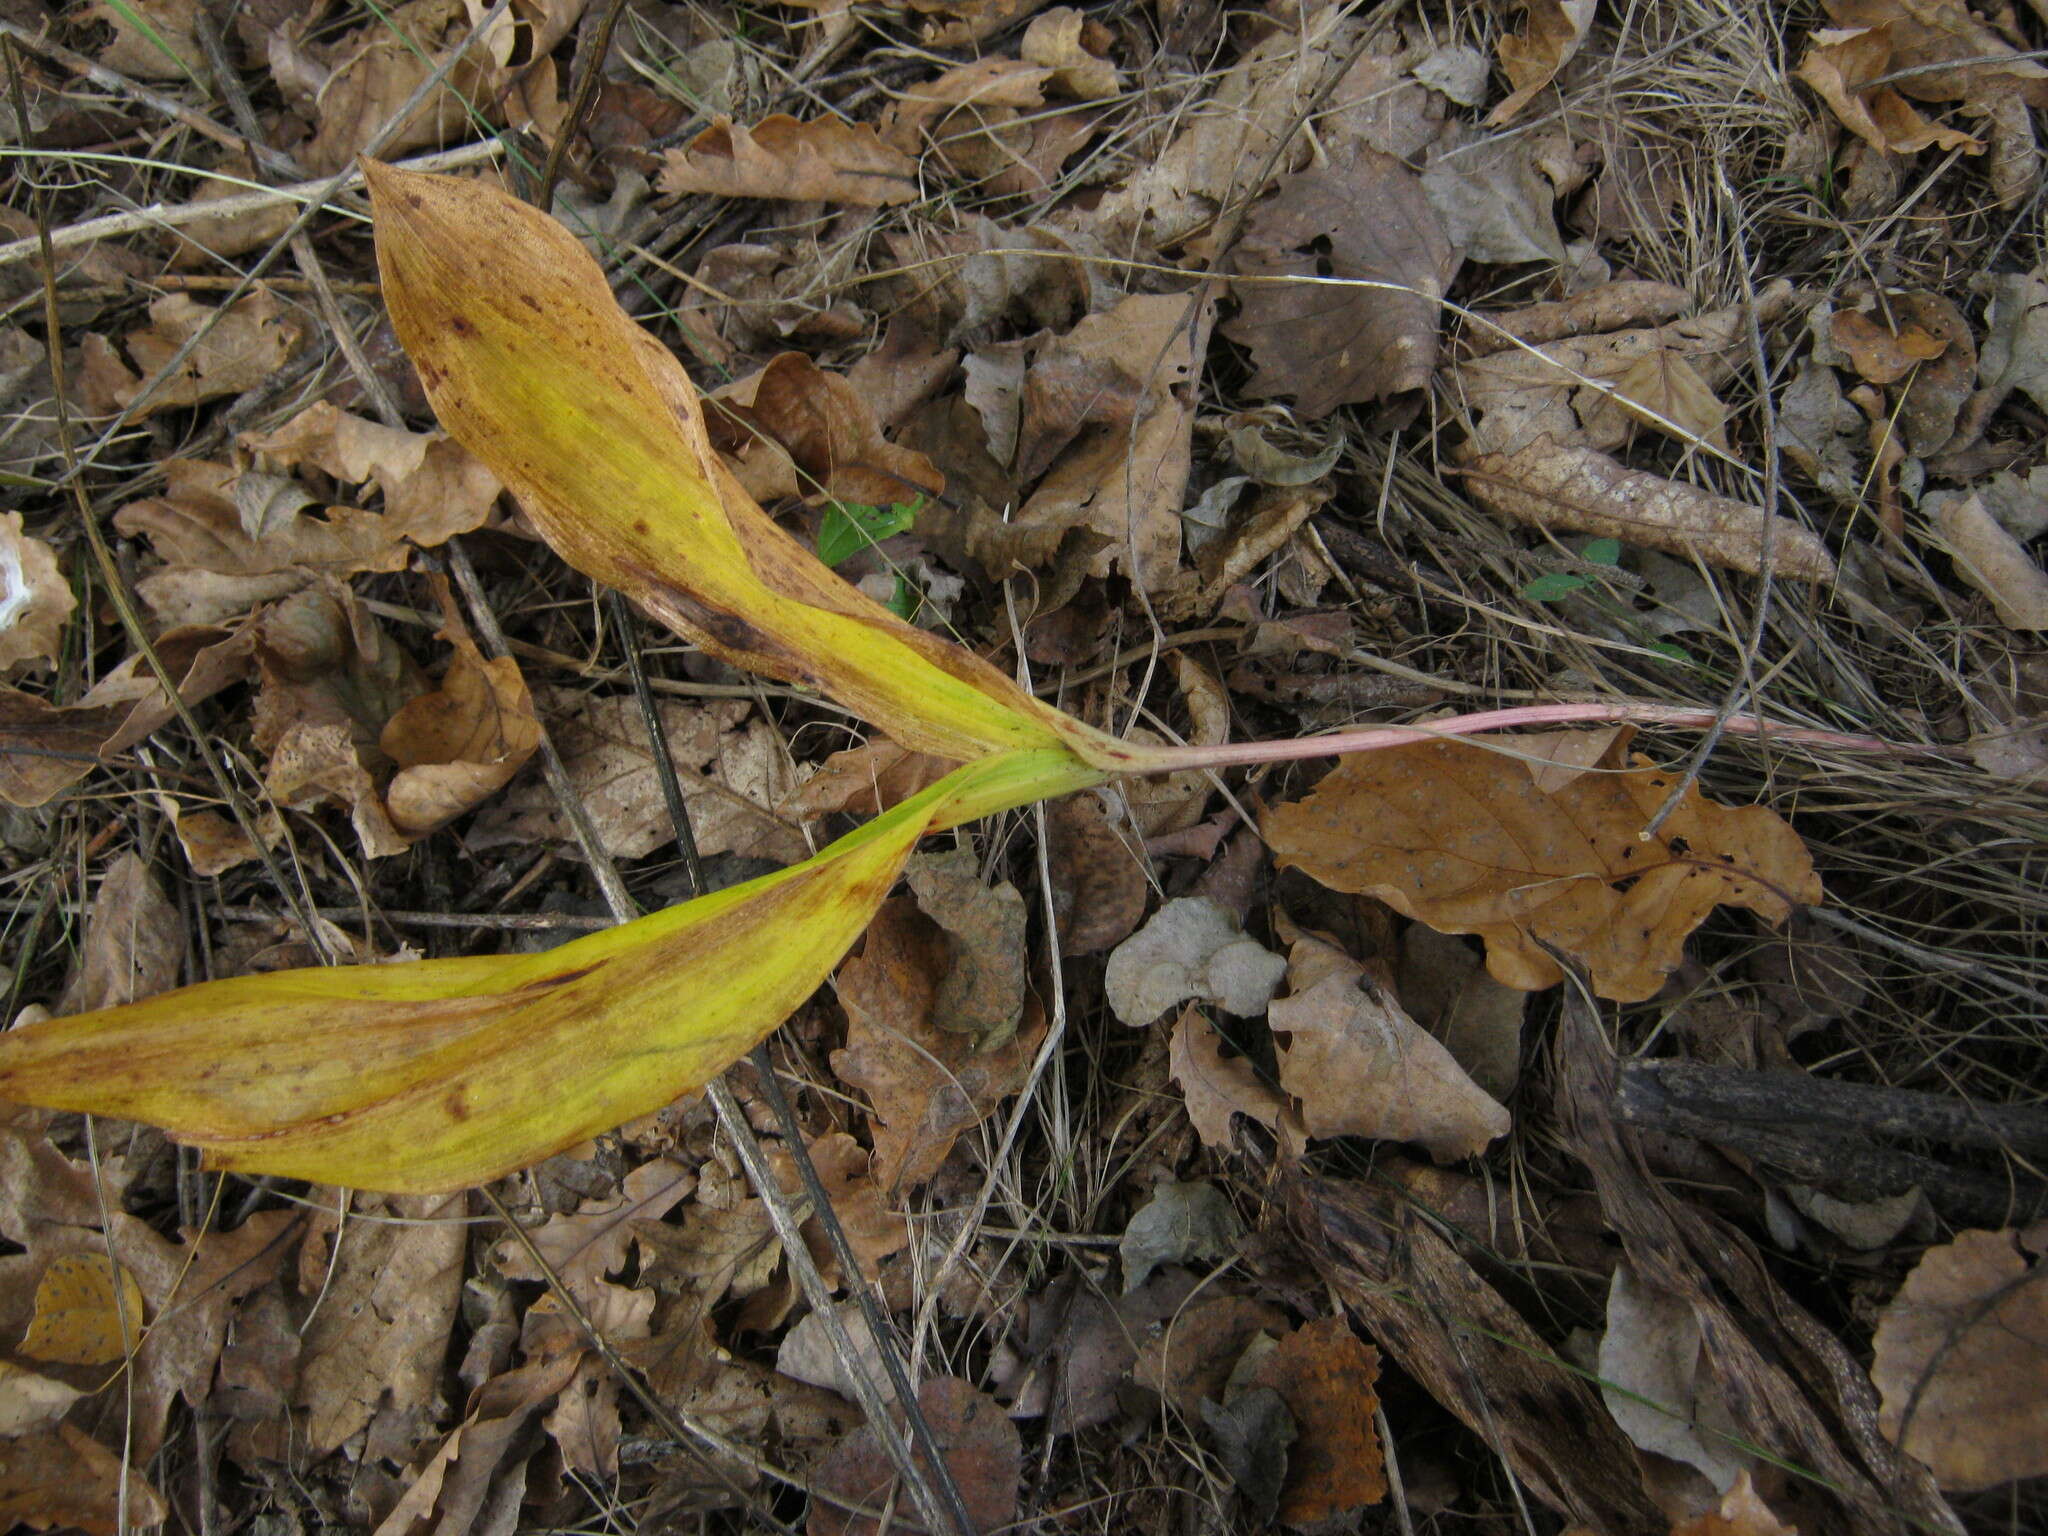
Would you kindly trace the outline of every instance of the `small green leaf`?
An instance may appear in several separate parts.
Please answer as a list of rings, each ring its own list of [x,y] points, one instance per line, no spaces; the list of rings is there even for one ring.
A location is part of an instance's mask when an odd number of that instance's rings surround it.
[[[905,622],[912,622],[923,601],[923,593],[900,572],[895,579],[895,587],[886,606]]]
[[[1613,538],[1601,538],[1588,543],[1582,551],[1582,558],[1590,563],[1611,566],[1618,565],[1622,548],[1620,541]]]
[[[1553,602],[1590,585],[1590,578],[1578,574],[1552,572],[1535,578],[1523,589],[1521,596],[1527,600],[1538,602]]]
[[[1674,643],[1664,640],[1651,641],[1648,648],[1673,661],[1688,665],[1697,665],[1696,659],[1684,648]]]
[[[910,529],[924,500],[919,497],[908,503],[897,503],[885,508],[853,502],[835,502],[826,509],[817,539],[819,556],[825,565],[833,568],[880,540]]]

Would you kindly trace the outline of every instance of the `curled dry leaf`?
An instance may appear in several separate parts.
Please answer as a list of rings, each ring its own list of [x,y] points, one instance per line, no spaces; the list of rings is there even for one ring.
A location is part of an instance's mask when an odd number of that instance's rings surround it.
[[[1049,465],[1038,485],[1010,522],[1040,538],[1049,554],[1069,529],[1085,526],[1107,539],[1090,566],[1090,575],[1105,575],[1115,567],[1149,590],[1165,586],[1179,567],[1182,505],[1191,463],[1194,410],[1213,307],[1197,296],[1137,294],[1085,319],[1038,351],[1026,380],[1017,451],[1019,464]]]
[[[300,1259],[304,1289],[327,1300],[306,1322],[293,1402],[306,1411],[305,1435],[314,1454],[324,1454],[363,1429],[379,1413],[393,1414],[417,1440],[431,1432],[442,1370],[461,1297],[467,1237],[463,1219],[466,1197],[382,1197],[327,1190]],[[362,1219],[343,1220],[343,1210]]]
[[[41,1529],[74,1528],[98,1536],[113,1536],[133,1528],[159,1525],[168,1518],[168,1506],[152,1486],[120,1456],[104,1448],[74,1425],[64,1424],[0,1441],[0,1521]]]
[[[800,831],[773,811],[795,788],[792,767],[776,730],[742,700],[716,700],[696,706],[679,699],[661,699],[657,707],[662,733],[679,778],[698,852],[707,858],[727,852],[790,864],[809,852]],[[616,859],[640,859],[674,838],[642,710],[631,696],[599,697],[580,690],[546,690],[537,702],[568,776],[607,851]],[[545,783],[529,780],[514,786],[480,818],[473,847],[508,838],[572,841],[573,833],[554,793]]]
[[[0,513],[0,677],[24,667],[55,664],[61,644],[63,628],[77,601],[58,566],[54,550],[47,543],[25,534],[20,513]]]
[[[150,303],[150,325],[127,334],[122,343],[135,366],[132,370],[104,337],[88,333],[81,345],[80,402],[95,415],[132,407],[143,416],[257,388],[265,383],[304,348],[309,328],[267,289],[259,288],[218,312],[183,294],[169,294]],[[191,354],[160,384],[150,388],[149,382],[186,342],[210,322],[214,322]]]
[[[1156,157],[1142,160],[1124,183],[1107,193],[1096,211],[1097,234],[1113,249],[1167,250],[1207,227],[1227,202],[1258,197],[1266,188],[1247,184],[1295,132],[1324,72],[1348,49],[1358,25],[1335,6],[1305,14],[1299,29],[1281,29],[1257,42],[1216,79],[1213,90],[1186,113],[1178,133]],[[1274,172],[1284,175],[1300,162],[1283,154]]]
[[[787,496],[854,502],[883,507],[941,493],[946,479],[924,455],[885,440],[871,403],[850,379],[821,369],[802,353],[783,352],[753,374],[713,392],[706,420],[714,445],[728,456],[741,483],[760,502]]]
[[[1042,12],[1028,25],[1018,50],[1025,64],[1050,69],[1049,83],[1066,96],[1085,101],[1098,101],[1118,95],[1123,86],[1115,65],[1105,56],[1114,35],[1099,22],[1092,22],[1077,9],[1063,6]]]
[[[1261,824],[1281,866],[1297,866],[1334,889],[1372,895],[1443,932],[1482,934],[1492,975],[1509,985],[1532,990],[1554,985],[1562,974],[1544,946],[1553,946],[1587,964],[1599,996],[1634,1002],[1654,995],[1682,958],[1685,937],[1719,904],[1743,906],[1776,923],[1789,916],[1795,903],[1817,903],[1822,891],[1805,846],[1785,822],[1765,807],[1730,808],[1705,800],[1693,786],[1653,839],[1638,835],[1672,790],[1673,776],[1630,754],[1623,734],[1597,764],[1551,795],[1540,791],[1527,765],[1469,742],[1426,743],[1363,754],[1342,761],[1307,799],[1274,806]]]
[[[1934,507],[1934,525],[1941,542],[1955,560],[1958,574],[1990,600],[2001,622],[2013,630],[2034,631],[2048,630],[2048,574],[2017,539],[1997,522],[1978,495],[1947,494]]]
[[[1023,1014],[1026,983],[1026,921],[1023,897],[1009,881],[983,884],[979,857],[969,848],[913,856],[904,874],[920,908],[946,933],[950,962],[939,980],[932,999],[931,1022],[937,1028],[970,1037],[979,1055],[999,1047],[1013,1037]]]
[[[1498,44],[1499,61],[1514,90],[1496,107],[1487,120],[1490,126],[1501,126],[1511,122],[1579,51],[1596,10],[1596,0],[1529,0],[1523,31],[1503,37]]]
[[[418,433],[368,420],[320,400],[268,434],[243,434],[239,443],[261,469],[282,471],[311,466],[346,484],[372,486],[382,495],[382,511],[392,536],[428,548],[482,525],[503,487],[487,466],[440,431]]]
[[[1205,1146],[1228,1151],[1236,1145],[1230,1122],[1235,1114],[1243,1114],[1274,1132],[1298,1155],[1306,1140],[1280,1091],[1261,1078],[1247,1057],[1223,1057],[1221,1036],[1197,1007],[1187,1007],[1174,1025],[1169,1047],[1169,1075],[1180,1085],[1190,1119]]]
[[[1142,920],[1149,891],[1149,865],[1142,850],[1133,846],[1109,820],[1101,800],[1093,795],[1075,795],[1055,803],[1046,812],[1054,921],[1063,955],[1093,954],[1114,947],[1128,937]]]
[[[827,117],[806,122],[777,113],[749,128],[721,115],[685,148],[667,151],[659,182],[661,192],[846,203],[858,206],[882,206],[911,201],[919,195],[916,162],[881,140],[872,126]]]
[[[1774,572],[1780,577],[1826,583],[1837,573],[1824,541],[1802,525],[1680,481],[1626,468],[1611,456],[1583,446],[1559,446],[1546,438],[1509,453],[1481,453],[1461,465],[1462,484],[1481,506],[1537,528],[1588,533],[1753,574],[1762,568],[1767,540]]]
[[[1940,356],[1948,344],[1916,324],[1904,323],[1896,332],[1869,315],[1847,308],[1836,311],[1829,319],[1831,341],[1849,358],[1853,367],[1868,383],[1891,384],[1908,375],[1917,365]]]
[[[1892,84],[1876,84],[1892,71],[1894,48],[1890,24],[1817,30],[1795,75],[1818,94],[1843,125],[1877,150],[1907,155],[1932,146],[1981,154],[1985,145],[1967,133],[1931,122],[1922,116]]]
[[[486,660],[455,620],[439,634],[456,652],[437,690],[412,699],[391,718],[380,735],[380,746],[398,767],[384,794],[387,813],[400,835],[414,840],[470,809],[503,787],[537,749],[542,735],[518,663],[509,657]]]
[[[379,146],[386,155],[446,143],[472,131],[479,114],[490,124],[555,133],[564,114],[552,54],[583,10],[583,0],[517,0],[472,42],[469,37],[481,13],[459,0],[410,0],[370,19],[336,48],[333,65],[317,88],[318,130],[299,155],[308,172],[325,176],[349,164],[395,118],[399,110],[460,45],[468,44],[439,87],[389,130]]]
[[[1715,1362],[1703,1352],[1703,1333],[1690,1301],[1642,1280],[1625,1262],[1614,1269],[1607,1302],[1606,1327],[1599,1346],[1598,1369],[1603,1400],[1620,1428],[1639,1449],[1684,1464],[1699,1472],[1718,1495],[1755,1464],[1738,1445],[1739,1426],[1717,1388]]]
[[[1257,370],[1245,390],[1254,396],[1292,395],[1302,416],[1316,420],[1343,404],[1364,404],[1426,386],[1435,370],[1441,299],[1460,262],[1421,189],[1420,179],[1396,158],[1369,149],[1358,152],[1341,168],[1303,172],[1255,210],[1234,260],[1239,313],[1222,327],[1226,336],[1250,348]]]
[[[1723,1496],[1717,1509],[1672,1525],[1671,1536],[1798,1536],[1798,1527],[1783,1522],[1756,1492],[1750,1473],[1744,1469]]]
[[[1942,1489],[1967,1492],[2048,1473],[2048,1273],[2040,1259],[2040,1232],[1965,1230],[1951,1243],[1929,1249],[1880,1317],[1870,1376],[1882,1396],[1880,1425],[1887,1438],[1932,1469]]]
[[[1457,354],[1461,360],[1474,359],[1510,349],[1518,342],[1533,346],[1601,332],[1641,327],[1675,319],[1691,307],[1689,294],[1675,285],[1637,280],[1608,282],[1561,300],[1536,304],[1512,311],[1486,312],[1466,322],[1466,333],[1459,338]]]
[[[206,64],[194,36],[195,16],[199,9],[198,0],[121,0],[120,4],[99,0],[82,12],[77,20],[112,27],[112,36],[98,55],[101,64],[137,80],[197,79]]]
[[[364,571],[397,571],[408,565],[413,543],[435,543],[481,522],[497,490],[459,502],[451,485],[422,485],[383,513],[336,505],[317,515],[268,496],[278,482],[206,461],[173,459],[164,462],[166,488],[161,495],[129,503],[116,514],[115,525],[123,534],[145,537],[164,566],[141,577],[135,587],[151,611],[166,622],[188,624],[216,622],[297,590],[321,576],[340,577]],[[269,501],[252,533],[239,498],[248,490],[261,490]]]

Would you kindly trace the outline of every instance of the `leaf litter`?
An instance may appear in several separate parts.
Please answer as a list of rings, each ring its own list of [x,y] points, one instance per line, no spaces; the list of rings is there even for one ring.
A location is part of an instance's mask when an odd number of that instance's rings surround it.
[[[872,1529],[904,1469],[838,1393],[915,1335],[926,1420],[980,1528],[1103,1497],[1115,1524],[1204,1507],[1245,1528],[1318,1528],[1404,1492],[1411,1513],[1503,1518],[1496,1455],[1538,1502],[1591,1529],[1891,1529],[1878,1488],[1925,1530],[1987,1524],[1979,1493],[2037,1475],[2038,1370],[2024,1348],[2039,1247],[2023,1180],[2008,1229],[1942,1207],[1944,1183],[1875,1184],[1799,1119],[1766,1144],[1735,1124],[1611,1125],[1578,987],[1602,998],[1601,1049],[1920,1088],[1999,1108],[2025,1078],[2041,906],[2023,870],[2041,772],[2042,248],[2021,219],[2040,188],[2038,18],[1913,0],[1845,0],[1766,39],[1727,10],[1703,32],[1666,6],[1637,31],[1577,0],[1379,23],[1327,6],[1146,12],[915,4],[876,19],[946,56],[888,54],[834,7],[762,19],[630,5],[600,55],[600,7],[522,0],[501,12],[419,0],[381,19],[237,11],[219,96],[193,7],[106,5],[64,38],[189,113],[151,165],[122,157],[167,120],[132,86],[86,87],[23,41],[36,146],[81,175],[50,183],[57,230],[113,208],[188,205],[169,222],[66,247],[56,281],[72,432],[156,657],[227,767],[218,780],[129,634],[55,475],[54,386],[34,327],[4,333],[10,511],[0,522],[0,742],[17,1011],[92,1011],[293,955],[481,957],[575,933],[610,862],[647,908],[696,888],[673,854],[663,754],[714,883],[785,865],[935,784],[976,730],[864,741],[787,666],[767,690],[729,663],[771,655],[674,594],[619,578],[655,620],[621,632],[542,542],[562,530],[415,407],[441,360],[398,352],[350,202],[309,226],[320,271],[234,290],[230,265],[278,238],[291,205],[212,217],[216,195],[382,153],[569,140],[555,206],[714,402],[705,447],[776,519],[746,526],[753,556],[873,509],[905,513],[845,571],[1076,714],[1139,741],[1285,736],[1384,663],[1424,690],[1366,717],[1404,723],[1448,696],[1647,697],[1713,712],[1733,694],[1785,725],[1869,731],[1913,748],[1879,763],[1784,739],[1721,742],[1694,786],[1683,737],[1513,736],[1377,750],[1323,776],[1188,772],[1052,802],[1042,854],[1028,818],[936,843],[772,1050],[799,1129],[732,1074],[774,1173],[752,1192],[704,1102],[686,1095],[494,1185],[544,1264],[470,1198],[203,1177],[154,1130],[6,1111],[0,1509],[35,1526],[270,1519],[287,1476],[334,1523],[371,1530],[555,1528],[606,1509],[598,1488],[741,1525],[808,1478],[810,1530]],[[733,1436],[725,1450],[682,1450],[566,1310],[572,1305],[667,1405]],[[769,1203],[785,1201],[835,1300],[805,1296]],[[793,1171],[805,1146],[861,1275],[847,1270]],[[435,579],[460,552],[498,623]],[[1925,1146],[1948,1172],[1992,1173],[1993,1149]],[[164,1456],[206,1414],[203,1476]],[[654,676],[653,734],[622,661],[629,646]],[[1695,994],[1716,975],[1748,1055]],[[1407,1173],[1362,1187],[1356,1153]],[[134,1416],[105,1381],[126,1356]]]

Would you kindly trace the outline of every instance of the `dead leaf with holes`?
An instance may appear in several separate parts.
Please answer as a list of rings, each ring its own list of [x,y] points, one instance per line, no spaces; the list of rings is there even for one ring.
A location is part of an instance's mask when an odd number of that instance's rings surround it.
[[[1392,156],[1365,148],[1341,165],[1303,172],[1254,210],[1233,261],[1238,314],[1221,328],[1227,337],[1250,349],[1257,370],[1245,390],[1254,397],[1291,396],[1302,416],[1317,420],[1343,404],[1365,404],[1426,387],[1435,371],[1443,296],[1461,263],[1423,191],[1419,177]]]
[[[1280,1087],[1294,1099],[1307,1134],[1318,1139],[1346,1135],[1419,1143],[1440,1162],[1475,1156],[1512,1127],[1508,1111],[1476,1085],[1440,1042],[1416,1025],[1382,983],[1334,945],[1304,934],[1291,947],[1288,965],[1289,996],[1275,999],[1266,1012],[1276,1041]]]
[[[706,423],[711,437],[749,493],[764,504],[786,497],[801,497],[812,502],[843,501],[883,507],[928,498],[944,490],[945,478],[924,455],[886,440],[871,403],[848,377],[823,370],[801,353],[783,351],[754,373],[707,396]]]
[[[2048,1281],[2042,1261],[2043,1233],[2038,1227],[2023,1231],[1963,1231],[1950,1243],[1928,1249],[1879,1319],[1870,1376],[1882,1396],[1880,1427],[1893,1443],[1931,1468],[1942,1489],[1967,1493],[2048,1472]]]
[[[25,534],[20,513],[0,513],[0,677],[27,667],[43,667],[55,664],[61,647],[64,627],[77,602],[59,567],[55,552],[49,544]]]
[[[658,1157],[628,1172],[615,1194],[584,1202],[577,1210],[554,1215],[527,1232],[532,1246],[516,1237],[501,1238],[491,1249],[492,1265],[508,1279],[537,1281],[547,1277],[534,1255],[535,1251],[575,1300],[589,1309],[600,1305],[612,1274],[626,1267],[631,1248],[639,1234],[635,1222],[659,1220],[697,1188],[696,1176],[678,1164]]]
[[[29,1359],[52,1364],[101,1367],[123,1357],[140,1341],[145,1321],[141,1288],[135,1278],[103,1254],[62,1254],[51,1260],[37,1284],[32,1320],[18,1348]]]
[[[1580,50],[1593,18],[1597,0],[1529,0],[1522,31],[1502,37],[1498,45],[1499,62],[1514,89],[1487,118],[1488,126],[1504,126],[1512,121]]]
[[[720,116],[684,148],[669,150],[657,184],[668,195],[710,194],[719,196],[829,202],[878,207],[911,201],[919,196],[916,161],[882,141],[873,127],[828,116],[804,122],[785,114],[774,114],[749,127]]]
[[[1823,895],[1807,849],[1789,825],[1765,806],[1729,807],[1708,801],[1690,786],[1673,814],[1648,841],[1639,836],[1674,788],[1674,776],[1629,753],[1623,733],[1592,770],[1547,795],[1520,760],[1485,751],[1484,740],[1424,743],[1357,755],[1340,763],[1308,798],[1272,807],[1261,826],[1282,867],[1296,866],[1334,889],[1372,895],[1443,932],[1484,936],[1490,973],[1509,986],[1538,991],[1562,979],[1548,945],[1588,965],[1598,996],[1636,1002],[1654,995],[1683,957],[1685,939],[1718,904],[1746,907],[1775,925]]]
[[[140,417],[254,389],[267,382],[305,347],[311,328],[267,289],[257,289],[218,312],[183,294],[170,294],[151,302],[149,326],[125,334],[122,342],[132,369],[105,337],[90,332],[81,343],[80,402],[89,414],[106,415],[132,407]],[[148,383],[194,335],[213,322],[191,354],[159,386]]]
[[[842,1082],[867,1094],[875,1151],[875,1182],[893,1197],[929,1179],[945,1160],[958,1136],[985,1118],[1021,1084],[1045,1027],[1042,1018],[1031,1020],[998,1050],[977,1055],[971,1037],[938,1029],[932,1018],[936,997],[951,956],[944,932],[904,897],[886,903],[868,929],[860,953],[840,966],[836,990],[849,1018],[846,1046],[831,1053],[832,1071]]]

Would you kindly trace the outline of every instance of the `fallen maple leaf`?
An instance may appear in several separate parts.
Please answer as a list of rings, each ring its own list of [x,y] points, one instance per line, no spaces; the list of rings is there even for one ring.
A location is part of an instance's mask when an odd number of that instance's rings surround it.
[[[1694,786],[1653,838],[1640,835],[1673,787],[1672,775],[1628,754],[1624,732],[1596,767],[1546,795],[1520,760],[1459,742],[1425,743],[1346,759],[1305,799],[1271,808],[1261,826],[1282,867],[1298,866],[1326,885],[1378,898],[1441,931],[1482,934],[1492,975],[1508,985],[1534,990],[1557,984],[1562,974],[1545,947],[1552,945],[1588,965],[1597,995],[1623,1001],[1646,1000],[1679,965],[1685,939],[1717,904],[1740,905],[1781,923],[1799,903],[1818,903],[1822,892],[1805,847],[1784,820],[1763,807],[1729,808],[1706,800]]]
[[[658,184],[664,193],[829,201],[865,206],[882,206],[914,200],[919,194],[915,162],[881,141],[873,127],[829,117],[806,122],[778,113],[749,128],[721,115],[685,148],[668,151]]]

